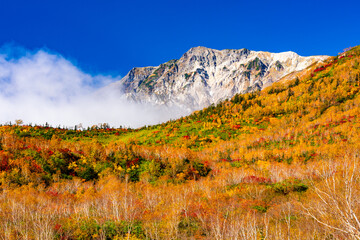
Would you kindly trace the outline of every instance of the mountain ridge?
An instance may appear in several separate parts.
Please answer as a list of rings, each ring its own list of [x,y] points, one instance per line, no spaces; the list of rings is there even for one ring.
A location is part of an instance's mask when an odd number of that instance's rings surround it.
[[[329,56],[315,56],[303,57],[291,51],[279,53],[273,53],[262,51],[253,51],[245,48],[239,49],[229,49],[219,50],[198,46],[190,49],[181,56],[181,58],[171,60],[158,66],[140,67],[136,67],[130,70],[128,74],[119,81],[109,85],[105,89],[110,89],[123,93],[128,100],[139,103],[148,103],[169,108],[178,107],[188,113],[198,110],[231,97],[238,93],[244,93],[262,89],[279,80],[289,74],[302,70],[315,63],[324,61]]]

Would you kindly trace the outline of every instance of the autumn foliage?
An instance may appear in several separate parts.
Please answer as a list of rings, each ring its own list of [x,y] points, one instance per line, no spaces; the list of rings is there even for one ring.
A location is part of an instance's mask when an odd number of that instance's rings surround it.
[[[360,48],[356,47],[308,69],[293,80],[279,82],[259,92],[236,95],[231,99],[179,119],[158,125],[134,129],[112,129],[105,125],[84,130],[73,130],[41,126],[4,125],[0,127],[0,239],[360,239],[360,203],[358,197],[360,193],[359,153],[360,141]]]

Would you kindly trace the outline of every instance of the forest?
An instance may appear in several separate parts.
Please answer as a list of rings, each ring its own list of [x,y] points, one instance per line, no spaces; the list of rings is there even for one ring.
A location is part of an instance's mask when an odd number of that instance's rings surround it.
[[[303,71],[291,80],[277,82],[261,91],[237,95],[232,98],[182,118],[157,125],[135,129],[125,128],[111,128],[106,124],[84,129],[65,129],[48,126],[36,126],[24,125],[20,122],[0,126],[0,239],[223,239],[360,239],[360,117],[360,45]]]

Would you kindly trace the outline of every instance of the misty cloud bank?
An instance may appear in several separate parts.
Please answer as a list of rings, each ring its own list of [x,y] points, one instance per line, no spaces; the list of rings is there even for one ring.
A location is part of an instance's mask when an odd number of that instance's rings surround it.
[[[59,55],[49,53],[43,50],[32,53],[24,51],[18,57],[6,50],[2,49],[0,53],[0,125],[20,118],[26,124],[35,124],[42,125],[46,122],[55,127],[59,126],[72,127],[81,123],[84,127],[91,126],[101,123],[106,123],[114,127],[124,126],[129,127],[137,127],[159,123],[170,119],[179,116],[164,109],[131,103],[124,99],[120,92],[98,92],[99,88],[120,79],[119,77],[103,76],[99,75],[93,76],[82,71],[69,61]]]

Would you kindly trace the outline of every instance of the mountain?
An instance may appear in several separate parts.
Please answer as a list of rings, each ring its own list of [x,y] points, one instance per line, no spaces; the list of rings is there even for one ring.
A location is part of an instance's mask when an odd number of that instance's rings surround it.
[[[203,108],[231,97],[238,93],[244,93],[262,89],[278,81],[286,75],[302,70],[317,62],[326,60],[327,56],[318,56],[302,57],[293,52],[274,53],[258,51],[253,51],[246,49],[233,50],[229,49],[223,50],[216,50],[204,47],[195,47],[186,52],[179,60],[172,60],[155,67],[148,67],[134,68],[124,77],[119,81],[110,85],[106,88],[124,93],[127,99],[140,103],[147,103],[170,107],[179,107],[189,112]]]
[[[261,91],[236,95],[232,98],[178,119],[137,129],[114,129],[104,125],[81,131],[42,126],[0,125],[0,239],[203,239],[360,239],[360,170],[360,45],[308,68],[296,74],[295,79],[278,82]]]

